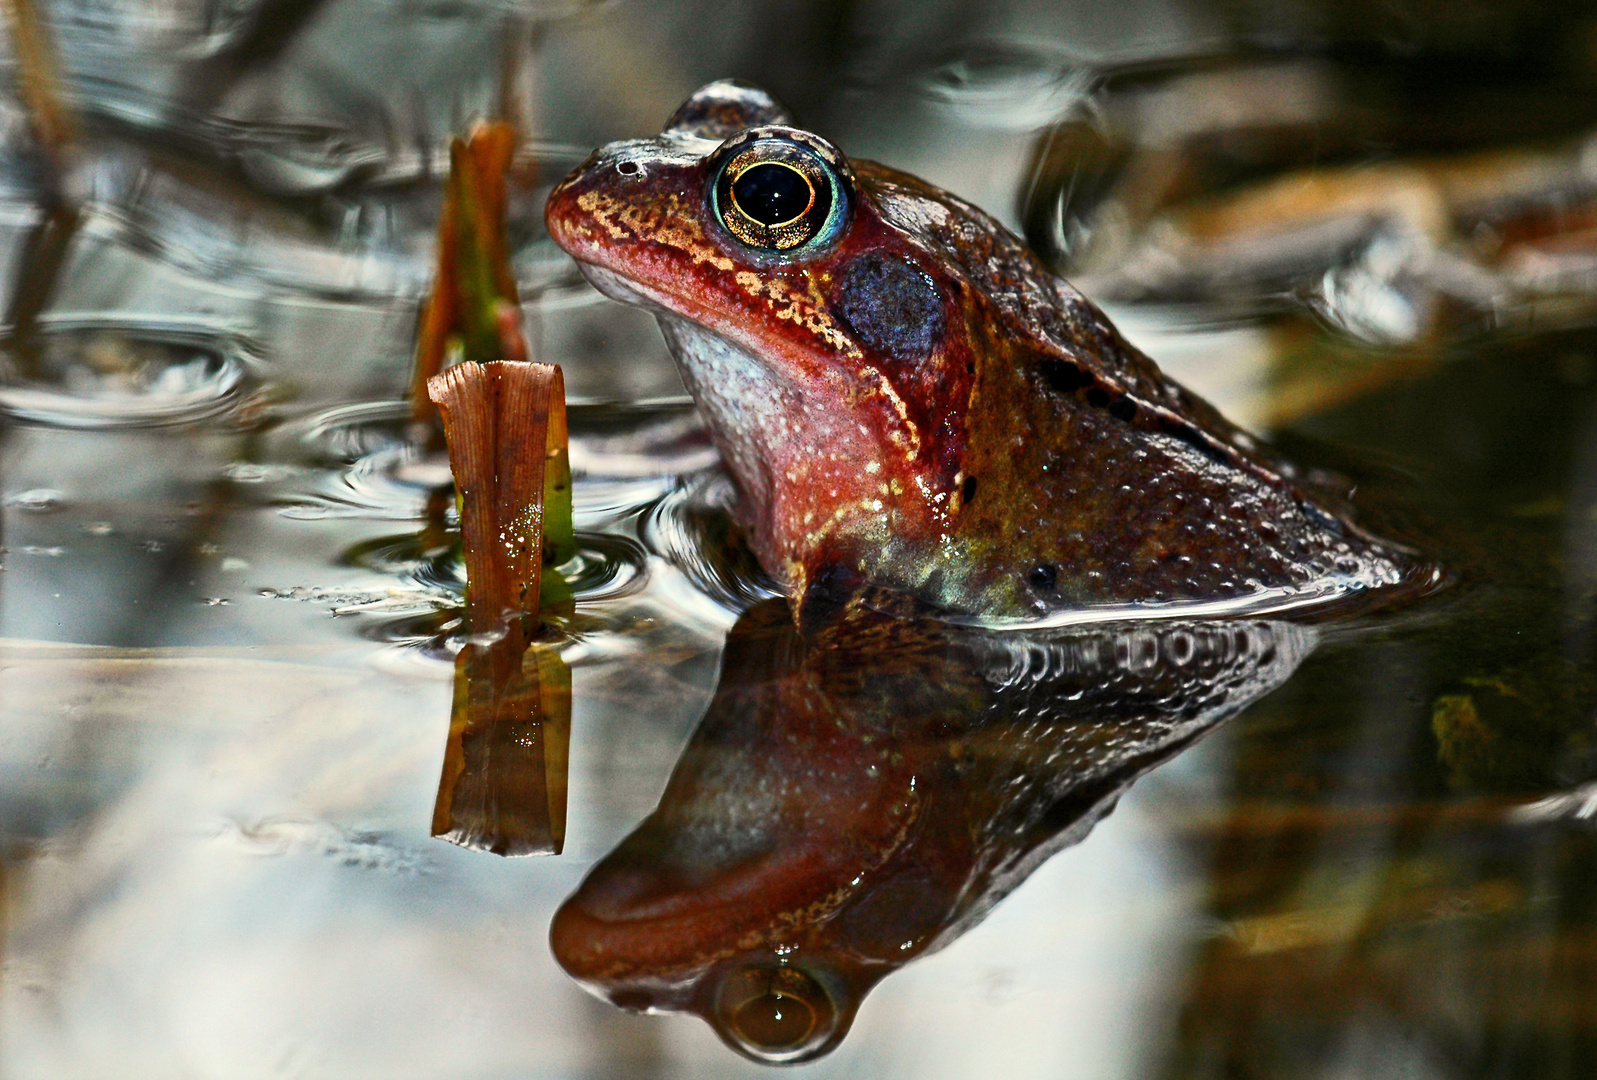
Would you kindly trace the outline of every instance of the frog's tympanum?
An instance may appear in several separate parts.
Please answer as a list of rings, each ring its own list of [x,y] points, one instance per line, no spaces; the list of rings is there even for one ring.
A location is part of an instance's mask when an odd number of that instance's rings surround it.
[[[1360,530],[1336,501],[1162,373],[1082,297],[985,212],[946,192],[879,164],[848,160],[828,141],[792,126],[782,109],[759,89],[720,81],[690,97],[659,136],[603,146],[550,194],[546,214],[550,233],[604,294],[652,308],[740,492],[741,512],[756,555],[798,606],[832,607],[861,585],[890,586],[950,613],[995,620],[1035,619],[1096,604],[1223,601],[1253,611],[1397,584],[1414,568],[1401,552]]]
[[[1081,840],[1136,778],[1289,677],[1314,643],[1313,629],[1285,623],[1163,621],[1029,632],[975,630],[886,614],[860,596],[810,637],[800,633],[780,601],[767,601],[746,613],[728,639],[720,685],[653,814],[598,865],[556,915],[550,936],[556,957],[571,975],[620,1006],[697,1012],[735,1048],[764,1062],[799,1061],[827,1052],[843,1038],[864,994],[886,974],[963,934],[1055,851]]]

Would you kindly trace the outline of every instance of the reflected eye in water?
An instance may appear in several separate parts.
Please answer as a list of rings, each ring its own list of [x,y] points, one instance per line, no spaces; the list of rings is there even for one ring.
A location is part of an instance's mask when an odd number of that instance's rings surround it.
[[[830,995],[816,979],[795,967],[756,965],[743,968],[729,976],[720,988],[715,1005],[714,1026],[729,1043],[749,1056],[764,1062],[793,1062],[809,1056],[826,1042],[837,1028],[838,1014]]]
[[[725,159],[711,194],[718,220],[737,240],[751,247],[771,251],[796,253],[829,241],[839,229],[847,202],[840,154],[822,141],[806,133],[775,129],[755,129],[730,140],[721,151]]]

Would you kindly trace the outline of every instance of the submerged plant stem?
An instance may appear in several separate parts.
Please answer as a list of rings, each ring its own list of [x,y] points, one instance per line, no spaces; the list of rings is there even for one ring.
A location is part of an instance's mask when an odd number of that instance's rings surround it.
[[[521,329],[518,290],[510,265],[505,226],[507,196],[506,179],[518,141],[515,128],[503,122],[478,123],[467,139],[456,138],[451,145],[451,170],[439,226],[437,269],[433,291],[424,309],[418,333],[412,401],[417,419],[427,419],[432,411],[427,385],[455,353],[468,362],[526,361],[530,354]]]

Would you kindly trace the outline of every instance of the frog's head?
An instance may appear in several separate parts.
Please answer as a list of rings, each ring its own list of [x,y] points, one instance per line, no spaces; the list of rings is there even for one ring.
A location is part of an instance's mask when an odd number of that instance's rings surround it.
[[[817,574],[860,565],[859,549],[932,530],[957,501],[959,445],[972,371],[957,333],[963,285],[911,231],[884,218],[879,204],[884,197],[904,199],[887,170],[864,163],[858,172],[837,148],[817,135],[792,127],[781,107],[759,89],[720,81],[702,89],[681,107],[658,137],[613,143],[600,149],[551,192],[546,213],[550,233],[606,296],[653,308],[736,481],[760,560],[799,595]]]

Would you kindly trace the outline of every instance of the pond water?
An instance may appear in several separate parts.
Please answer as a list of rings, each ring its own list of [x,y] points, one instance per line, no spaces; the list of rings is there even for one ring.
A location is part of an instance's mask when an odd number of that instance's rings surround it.
[[[10,325],[0,378],[0,1077],[738,1077],[814,1053],[802,1076],[1579,1078],[1597,1051],[1597,266],[1597,18],[1577,5],[1525,4],[1470,16],[1401,5],[990,5],[288,4],[261,23],[254,3],[125,5],[72,0],[47,6],[84,133],[68,173],[77,217],[55,233],[21,106],[7,98],[0,161],[0,278]],[[727,74],[762,81],[844,150],[920,174],[991,210],[1082,285],[1166,369],[1297,461],[1340,478],[1363,522],[1445,566],[1446,587],[1409,603],[1315,619],[1114,621],[1027,634],[955,630],[862,611],[818,640],[802,640],[727,521],[733,492],[649,316],[596,295],[542,231],[542,195],[597,142],[652,131],[696,85]],[[500,101],[531,126],[510,224],[533,350],[567,377],[578,556],[561,568],[576,598],[539,645],[571,682],[562,852],[508,859],[431,836],[447,748],[464,586],[445,462],[410,430],[404,396],[417,303],[428,283],[444,133]]]

